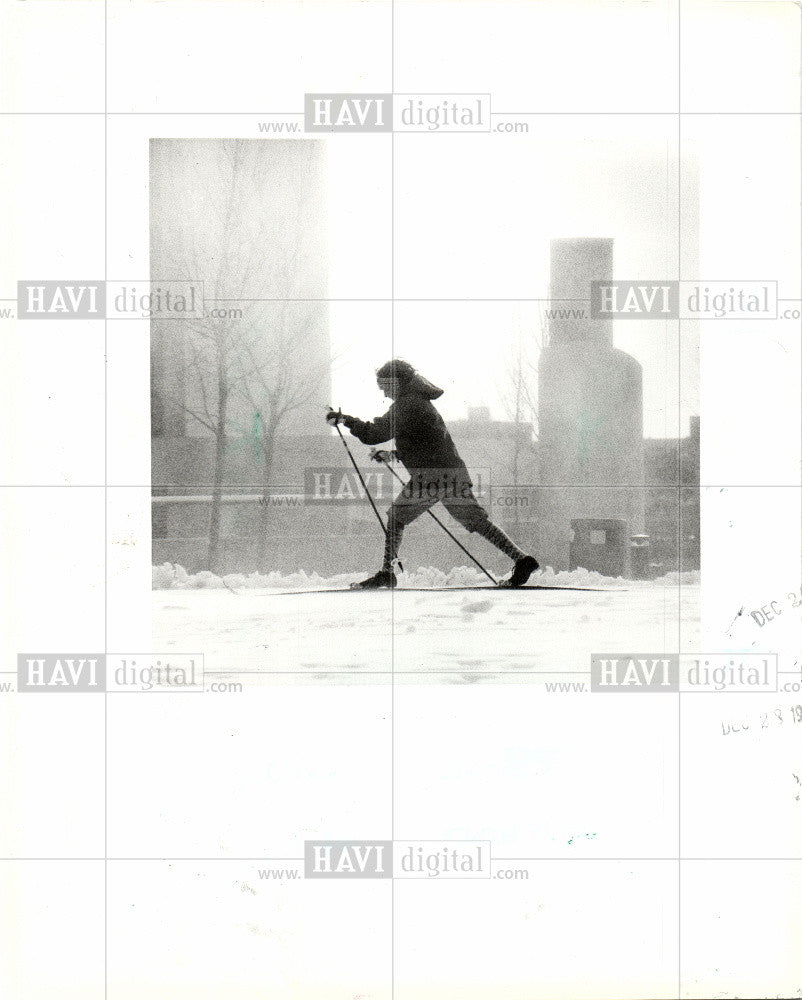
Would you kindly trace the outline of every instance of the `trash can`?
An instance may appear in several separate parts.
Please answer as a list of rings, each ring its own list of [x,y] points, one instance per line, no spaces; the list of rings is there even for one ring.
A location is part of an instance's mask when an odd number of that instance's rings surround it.
[[[632,579],[649,579],[651,576],[650,559],[650,540],[648,535],[642,534],[631,536],[630,543],[630,567]]]
[[[569,569],[585,568],[607,576],[617,577],[627,575],[629,558],[627,521],[614,519],[571,519],[572,538],[569,547]]]

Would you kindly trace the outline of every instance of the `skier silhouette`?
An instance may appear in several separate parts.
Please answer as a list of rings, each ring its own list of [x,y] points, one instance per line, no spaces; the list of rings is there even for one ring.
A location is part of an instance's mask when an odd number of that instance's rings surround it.
[[[515,562],[507,586],[522,587],[539,565],[534,557],[522,551],[490,518],[473,493],[473,483],[441,416],[432,402],[443,394],[442,390],[421,375],[406,361],[395,359],[381,366],[376,373],[378,386],[393,403],[385,414],[368,422],[330,409],[326,418],[330,425],[341,423],[364,444],[373,445],[395,440],[395,451],[376,451],[373,457],[380,462],[398,457],[410,473],[410,479],[389,508],[383,563],[380,571],[357,585],[363,588],[395,587],[397,581],[394,569],[404,528],[436,503],[441,502],[452,516],[470,532],[480,534]]]

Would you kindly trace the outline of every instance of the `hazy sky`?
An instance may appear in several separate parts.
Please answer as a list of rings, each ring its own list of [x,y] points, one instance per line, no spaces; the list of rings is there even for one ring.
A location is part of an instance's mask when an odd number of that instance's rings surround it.
[[[502,397],[508,355],[516,340],[539,331],[548,288],[550,240],[557,237],[606,237],[615,240],[615,277],[622,279],[778,280],[782,296],[799,295],[799,121],[792,116],[695,115],[682,122],[682,169],[680,178],[676,119],[669,115],[610,115],[533,115],[529,134],[404,134],[394,136],[395,163],[390,135],[328,136],[320,140],[324,185],[311,255],[328,298],[328,325],[335,357],[331,402],[359,415],[375,416],[385,405],[372,377],[376,367],[393,355],[404,356],[447,391],[439,404],[447,419],[464,418],[468,405],[487,405],[495,418],[505,418]],[[614,342],[643,365],[645,434],[654,438],[687,433],[688,416],[700,411],[700,376],[708,343],[714,381],[721,365],[720,348],[754,325],[734,322],[681,323],[681,341],[676,323],[618,321]]]
[[[400,135],[395,138],[394,260],[390,256],[391,234],[388,149],[345,141],[328,143],[331,297],[396,296],[393,325],[390,302],[332,302],[329,324],[336,355],[332,400],[348,411],[372,415],[384,406],[371,375],[375,367],[394,354],[408,359],[447,390],[439,405],[446,418],[464,417],[468,405],[486,405],[496,419],[505,417],[501,396],[507,355],[518,337],[538,332],[545,303],[524,300],[548,295],[550,239],[564,237],[612,237],[615,241],[615,277],[663,280],[678,276],[678,246],[682,246],[682,277],[698,277],[698,173],[693,148],[685,149],[680,199],[675,138],[669,118],[636,118],[620,137],[608,119],[577,118],[532,119],[530,135]],[[680,370],[676,324],[629,322],[616,324],[615,344],[640,360],[644,373],[644,421],[646,436],[675,436],[678,426],[678,397],[681,384],[683,433],[690,413],[698,413],[699,358],[696,324],[683,323],[683,355]]]

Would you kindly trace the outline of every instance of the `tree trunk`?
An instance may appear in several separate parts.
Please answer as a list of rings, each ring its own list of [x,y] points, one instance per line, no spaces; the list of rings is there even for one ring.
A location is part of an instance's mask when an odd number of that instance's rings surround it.
[[[518,489],[519,485],[519,470],[521,446],[519,431],[519,425],[517,421],[514,430],[515,438],[515,442],[513,454],[512,471],[513,486],[515,486],[513,512],[513,522],[516,535],[519,533],[520,525],[520,514],[518,505],[520,497]]]
[[[265,565],[267,548],[267,536],[270,520],[269,492],[270,478],[272,472],[277,428],[271,422],[265,429],[265,436],[262,446],[262,470],[263,502],[260,509],[256,550],[256,570],[262,572],[268,569]]]
[[[215,459],[209,529],[208,565],[211,572],[218,573],[221,569],[220,534],[223,486],[225,465],[226,424],[228,393],[227,385],[221,377],[218,382],[218,419],[216,427],[215,450]]]

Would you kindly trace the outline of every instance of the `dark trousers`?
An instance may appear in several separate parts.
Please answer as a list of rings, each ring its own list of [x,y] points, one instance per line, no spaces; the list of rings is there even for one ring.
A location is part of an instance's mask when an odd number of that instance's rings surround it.
[[[389,569],[397,557],[404,528],[436,504],[441,502],[451,516],[470,532],[479,533],[512,559],[521,558],[524,554],[499,527],[493,524],[487,512],[474,495],[470,483],[448,483],[433,489],[431,483],[416,481],[414,476],[395,499],[387,513],[388,519],[384,558],[384,568]]]

